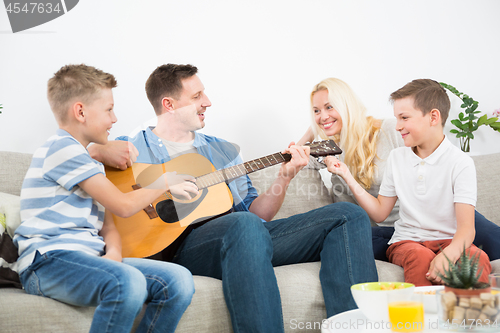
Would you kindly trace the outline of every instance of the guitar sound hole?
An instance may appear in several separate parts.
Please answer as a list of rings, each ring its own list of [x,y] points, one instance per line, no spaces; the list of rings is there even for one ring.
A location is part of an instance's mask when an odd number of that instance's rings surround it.
[[[174,201],[169,199],[168,200],[164,200],[158,203],[157,202],[156,209],[157,213],[161,220],[167,223],[174,223],[179,221],[179,217],[178,217]]]
[[[197,200],[189,203],[176,202],[176,201],[169,199],[161,201],[156,204],[156,211],[161,220],[167,223],[174,223],[178,222],[183,219],[196,210],[196,209],[208,194],[208,189],[203,189],[200,195]]]

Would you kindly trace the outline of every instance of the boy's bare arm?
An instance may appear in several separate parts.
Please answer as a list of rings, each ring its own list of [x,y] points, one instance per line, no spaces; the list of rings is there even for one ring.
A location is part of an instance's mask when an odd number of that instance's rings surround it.
[[[345,164],[341,162],[335,157],[330,156],[325,159],[325,163],[329,172],[336,174],[342,177],[354,195],[358,203],[367,213],[371,219],[378,223],[382,222],[387,218],[394,207],[398,197],[388,197],[380,195],[376,198],[370,194],[362,187],[356,181]]]
[[[475,226],[474,221],[475,211],[475,207],[471,205],[463,203],[455,203],[455,211],[457,222],[457,230],[449,246],[444,249],[443,251],[450,260],[454,263],[458,260],[464,249],[464,244],[466,249],[470,247],[475,237]],[[438,271],[442,273],[448,268],[448,262],[442,253],[439,253],[431,262],[427,276],[426,274],[427,279],[435,283],[442,283],[442,280],[437,276]]]
[[[122,256],[121,239],[118,231],[115,226],[112,214],[109,210],[105,210],[105,214],[103,227],[99,233],[103,238],[106,245],[105,250],[105,254],[101,257],[120,262],[122,261]]]
[[[94,199],[115,215],[126,218],[135,214],[149,205],[166,191],[169,190],[175,195],[190,198],[189,193],[198,194],[196,185],[191,181],[185,181],[169,186],[166,179],[163,186],[158,189],[141,189],[125,193],[121,192],[117,187],[102,174],[97,174],[79,183],[79,186]]]

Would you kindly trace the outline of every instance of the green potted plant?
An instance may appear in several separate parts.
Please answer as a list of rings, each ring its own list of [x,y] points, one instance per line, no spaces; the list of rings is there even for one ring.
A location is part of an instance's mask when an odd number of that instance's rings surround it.
[[[470,140],[475,138],[473,132],[477,130],[480,126],[485,125],[489,126],[494,130],[500,132],[500,122],[496,116],[490,117],[485,114],[480,117],[476,116],[476,115],[482,112],[477,110],[478,106],[478,102],[471,97],[459,91],[454,87],[445,83],[439,82],[442,86],[461,99],[462,103],[461,108],[463,108],[465,112],[460,112],[458,119],[452,119],[451,122],[457,129],[450,130],[451,133],[456,134],[456,137],[460,139],[460,146],[462,151],[466,152],[470,152]]]
[[[449,267],[445,270],[443,274],[438,274],[445,284],[444,291],[438,293],[438,317],[443,325],[448,328],[456,328],[465,322],[469,328],[480,328],[482,324],[489,322],[494,322],[499,314],[499,308],[498,299],[491,293],[491,289],[489,284],[478,281],[483,269],[478,271],[480,251],[471,256],[467,254],[464,247],[464,250],[455,264],[449,258],[445,256],[448,261]]]
[[[479,270],[479,261],[480,251],[476,251],[474,255],[470,256],[467,254],[464,246],[464,250],[458,260],[454,263],[443,253],[449,264],[447,269],[445,269],[443,274],[439,273],[438,275],[443,281],[446,291],[453,291],[460,294],[462,290],[472,291],[473,290],[478,290],[477,294],[490,291],[490,286],[489,284],[478,281],[483,269]],[[475,292],[470,292],[469,294]]]

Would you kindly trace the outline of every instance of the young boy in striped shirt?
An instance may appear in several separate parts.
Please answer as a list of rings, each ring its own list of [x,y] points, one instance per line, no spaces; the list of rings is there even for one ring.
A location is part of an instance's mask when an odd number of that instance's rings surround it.
[[[135,318],[147,302],[146,312],[136,332],[174,332],[178,322],[191,300],[194,290],[192,276],[188,270],[177,264],[137,258],[122,258],[120,237],[113,221],[112,213],[124,217],[131,216],[151,203],[167,189],[178,194],[195,191],[191,182],[185,182],[169,188],[167,183],[163,189],[142,189],[123,194],[105,176],[102,164],[92,159],[85,148],[92,142],[104,144],[108,141],[108,132],[116,121],[112,91],[116,84],[115,78],[110,74],[86,65],[69,65],[61,68],[48,82],[48,99],[59,127],[56,134],[34,153],[33,159],[24,181],[21,193],[21,215],[22,223],[16,231],[14,242],[19,250],[18,270],[23,287],[30,294],[46,296],[66,303],[81,306],[97,306],[89,332],[130,332]]]

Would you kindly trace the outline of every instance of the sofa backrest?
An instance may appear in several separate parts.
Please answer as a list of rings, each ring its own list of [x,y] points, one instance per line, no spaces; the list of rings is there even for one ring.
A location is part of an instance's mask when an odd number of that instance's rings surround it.
[[[314,169],[304,168],[298,173],[290,183],[283,203],[280,209],[274,218],[274,220],[287,217],[298,214],[304,213],[317,208],[333,203],[333,200],[322,180],[319,172]],[[276,178],[281,165],[277,165],[249,174],[249,176],[254,186],[260,194],[268,190]],[[276,188],[270,190],[277,191],[280,189]]]
[[[283,204],[275,219],[287,217],[329,204],[333,202],[324,184],[318,171],[305,168],[292,180]],[[500,226],[500,210],[498,206],[500,174],[497,170],[500,163],[500,153],[486,155],[473,156],[476,168],[478,192],[476,209],[488,219]],[[32,154],[0,151],[0,192],[19,195],[24,177],[30,165]],[[249,175],[259,194],[267,190],[272,185],[280,166],[274,166]]]
[[[32,159],[32,154],[12,152],[0,151],[0,192],[16,195],[20,195],[21,186]]]
[[[500,225],[500,209],[499,205],[500,191],[499,187],[500,181],[500,172],[497,171],[500,164],[500,153],[495,153],[495,154],[472,156],[475,164],[477,176],[477,201],[476,210],[483,215],[490,221]]]

